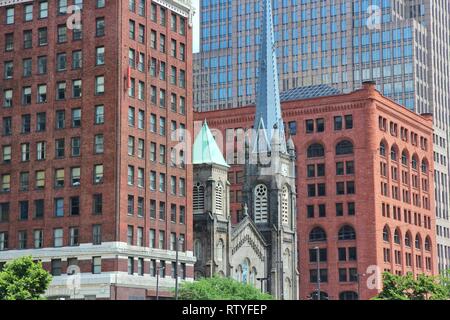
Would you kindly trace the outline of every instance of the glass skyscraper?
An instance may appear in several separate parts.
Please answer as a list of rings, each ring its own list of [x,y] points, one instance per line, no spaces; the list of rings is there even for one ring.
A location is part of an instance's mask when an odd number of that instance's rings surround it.
[[[317,84],[331,85],[345,93],[360,88],[363,81],[374,80],[380,92],[408,108],[420,113],[433,113],[435,124],[434,146],[435,156],[435,190],[439,264],[440,270],[450,269],[450,231],[448,189],[448,134],[450,99],[450,2],[446,0],[290,0],[273,0],[275,35],[279,68],[280,91],[285,91],[293,88]],[[222,109],[254,104],[256,95],[255,88],[259,54],[258,50],[261,13],[259,0],[201,0],[200,13],[201,28],[200,51],[194,61],[194,104],[197,111]]]

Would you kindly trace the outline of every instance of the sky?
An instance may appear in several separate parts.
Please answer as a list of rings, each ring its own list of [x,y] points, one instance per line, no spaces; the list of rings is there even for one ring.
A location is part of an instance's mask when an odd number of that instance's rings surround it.
[[[199,4],[200,0],[193,0],[193,5],[195,8],[196,13],[195,13],[193,21],[193,52],[199,52],[199,43],[200,39],[199,34],[200,36],[200,17]]]

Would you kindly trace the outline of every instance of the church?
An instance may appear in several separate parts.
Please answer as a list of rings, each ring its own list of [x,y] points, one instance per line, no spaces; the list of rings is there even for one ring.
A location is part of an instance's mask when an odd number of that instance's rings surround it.
[[[230,194],[228,178],[228,165],[206,121],[195,139],[193,147],[193,194],[194,254],[197,260],[194,267],[195,277],[198,278],[216,275],[233,278],[241,282],[253,285],[281,300],[298,300],[297,241],[296,220],[295,147],[292,139],[286,140],[283,120],[281,112],[276,53],[275,51],[271,1],[265,0],[263,4],[263,14],[260,47],[256,109],[253,130],[247,130],[245,144],[244,185],[242,201],[243,215],[237,224],[232,224],[230,213]]]

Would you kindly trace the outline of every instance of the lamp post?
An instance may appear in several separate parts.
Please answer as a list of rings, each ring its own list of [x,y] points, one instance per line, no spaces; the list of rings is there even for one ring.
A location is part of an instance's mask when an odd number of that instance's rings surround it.
[[[159,265],[158,264],[157,271],[157,277],[156,281],[157,279],[156,286],[156,300],[159,300],[159,282],[160,270],[164,270],[166,268],[164,267],[163,267]]]
[[[320,283],[321,282],[320,275],[320,251],[319,247],[315,247],[316,253],[317,271],[317,300],[321,300],[321,299],[320,290],[321,292]]]
[[[175,275],[175,300],[178,300],[178,273],[179,255],[179,248],[180,244],[183,245],[183,241],[184,241],[181,237],[176,239],[176,256]]]

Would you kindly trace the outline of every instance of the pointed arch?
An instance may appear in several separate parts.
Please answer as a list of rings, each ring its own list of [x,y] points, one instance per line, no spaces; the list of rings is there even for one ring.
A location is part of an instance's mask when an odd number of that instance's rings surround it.
[[[399,149],[397,145],[395,144],[391,146],[390,153],[390,159],[393,161],[398,161],[398,157]]]
[[[224,191],[223,193],[224,189],[222,182],[218,182],[215,188],[215,208],[217,213],[221,214],[223,213],[223,209]]]
[[[194,213],[204,213],[205,195],[205,189],[203,185],[199,182],[198,182],[194,185],[193,190],[193,209]]]
[[[401,159],[402,165],[403,165],[407,166],[409,163],[409,152],[405,149],[404,148],[401,155]]]
[[[431,240],[429,236],[428,235],[425,239],[424,247],[426,251],[431,251],[431,248],[432,244]]]
[[[263,184],[260,184],[255,187],[254,192],[254,221],[257,222],[267,222],[268,220],[268,191],[267,186]]]
[[[422,241],[421,237],[419,233],[417,233],[415,239],[415,248],[417,249],[421,249],[422,247]]]
[[[386,140],[383,139],[380,143],[379,148],[380,157],[381,156],[386,157],[386,150],[388,150],[388,145],[386,141]]]
[[[394,234],[394,243],[400,245],[401,243],[401,234],[399,228],[396,228]]]
[[[221,239],[219,239],[217,246],[216,259],[220,262],[222,262],[224,259],[224,241]]]
[[[405,234],[405,243],[404,243],[406,247],[411,247],[412,245],[412,236],[410,232],[411,231],[407,231]]]
[[[428,174],[429,167],[429,163],[427,159],[428,158],[423,158],[421,162],[421,170],[423,174]]]
[[[290,193],[289,189],[287,185],[284,185],[282,189],[281,196],[281,205],[282,223],[285,225],[289,225],[291,217],[290,216]]]
[[[415,153],[414,153],[411,159],[411,163],[412,169],[416,170],[418,169],[419,159],[418,155]]]
[[[383,240],[386,242],[390,242],[391,234],[390,235],[390,230],[388,225],[385,225],[383,229]]]

